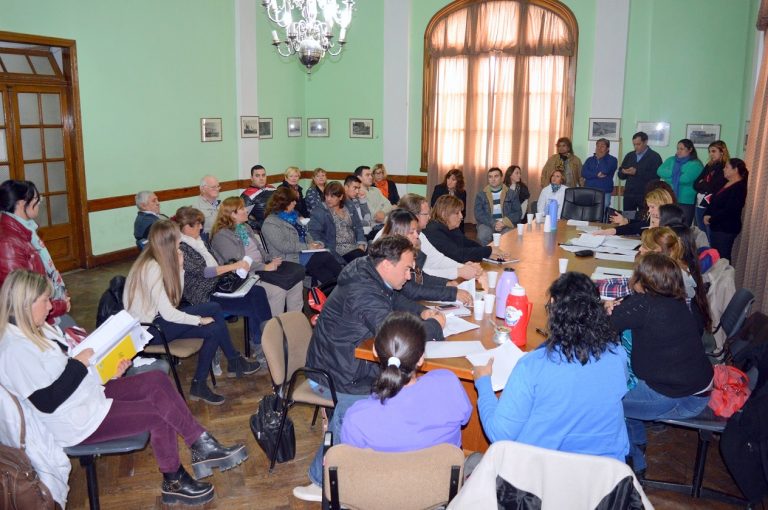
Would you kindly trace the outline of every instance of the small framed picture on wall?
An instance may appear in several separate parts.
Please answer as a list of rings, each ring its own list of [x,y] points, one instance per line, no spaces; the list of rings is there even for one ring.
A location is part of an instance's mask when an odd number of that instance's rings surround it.
[[[222,141],[222,118],[200,118],[201,136],[201,142],[215,142]]]
[[[635,130],[645,132],[648,136],[648,146],[665,147],[669,145],[670,124],[667,122],[638,122]]]
[[[618,141],[620,137],[621,119],[601,118],[589,118],[589,140],[597,140],[604,138],[610,141]]]
[[[241,138],[259,138],[259,116],[241,116]]]
[[[720,134],[721,124],[686,124],[686,138],[690,139],[696,148],[706,148],[713,142],[720,139]]]
[[[259,139],[269,139],[273,138],[272,130],[273,126],[273,122],[272,118],[259,118]]]
[[[350,118],[349,125],[350,132],[349,134],[350,138],[366,138],[370,139],[373,138],[373,119]]]
[[[288,137],[302,137],[302,117],[288,117],[287,120],[287,129]]]
[[[329,137],[329,118],[307,118],[307,137]]]

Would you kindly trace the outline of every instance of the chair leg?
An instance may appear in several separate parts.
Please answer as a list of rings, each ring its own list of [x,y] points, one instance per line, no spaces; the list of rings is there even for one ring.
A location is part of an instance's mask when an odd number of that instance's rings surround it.
[[[713,438],[713,434],[708,431],[700,430],[696,456],[694,467],[694,472],[691,487],[691,497],[700,498],[709,444]]]
[[[87,482],[87,487],[89,502],[89,506],[90,510],[100,510],[98,483],[95,462],[95,457],[91,455],[87,456],[82,456],[79,458],[81,466],[85,469]]]
[[[287,403],[283,406],[283,410],[280,422],[276,443],[272,453],[270,456],[270,465],[269,470],[270,474],[273,470],[276,462],[277,453],[281,442],[288,411],[290,407]]]
[[[177,389],[183,399],[185,399],[185,395],[183,391],[177,371],[176,366],[176,359],[172,357],[169,361],[171,371],[175,381]]]
[[[250,339],[251,335],[250,334],[250,322],[248,317],[244,317],[244,326],[243,324],[244,332],[244,353],[246,358],[250,358],[251,354]]]
[[[315,426],[319,411],[320,407],[319,405],[316,405],[314,411],[313,418],[311,423],[311,427],[313,427]]]
[[[216,387],[217,383],[216,382],[216,378],[213,371],[213,364],[211,364],[211,366],[209,368],[209,374],[212,382],[212,386],[215,387]]]

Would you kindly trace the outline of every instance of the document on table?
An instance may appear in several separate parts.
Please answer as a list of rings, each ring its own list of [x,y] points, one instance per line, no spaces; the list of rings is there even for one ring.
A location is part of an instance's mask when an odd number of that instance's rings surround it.
[[[607,236],[602,245],[604,247],[608,247],[617,248],[621,250],[636,250],[640,244],[640,240],[636,239],[627,239],[616,236]]]
[[[637,252],[627,253],[628,254],[608,253],[603,253],[595,253],[595,258],[597,259],[617,261],[626,262],[634,262]]]
[[[606,238],[606,236],[588,234],[584,233],[577,238],[572,239],[569,243],[571,245],[584,248],[596,248],[602,244]]]
[[[494,358],[491,380],[493,390],[498,391],[502,390],[506,384],[512,371],[521,357],[526,354],[511,341],[507,341],[497,348],[478,353],[467,355],[467,358],[473,366],[478,366],[487,364],[490,357]]]
[[[446,318],[446,324],[443,330],[444,337],[447,337],[480,328],[479,325],[467,321],[461,318],[455,316],[447,315]]]
[[[425,358],[429,359],[434,358],[445,358],[464,357],[470,354],[486,351],[480,341],[428,341],[425,345]]]
[[[569,226],[575,226],[579,227],[588,226],[590,222],[582,220],[569,219],[567,222],[568,227]]]
[[[614,278],[619,278],[624,277],[628,278],[632,276],[633,271],[630,269],[608,268],[610,267],[597,266],[594,272],[591,276],[591,279],[596,280],[604,280]]]

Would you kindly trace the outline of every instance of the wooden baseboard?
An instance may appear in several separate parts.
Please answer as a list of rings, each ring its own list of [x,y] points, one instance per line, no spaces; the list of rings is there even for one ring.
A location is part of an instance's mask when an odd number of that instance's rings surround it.
[[[86,261],[88,269],[114,262],[116,262],[131,259],[135,259],[139,253],[138,247],[132,247],[121,250],[106,253],[98,255],[90,255]]]

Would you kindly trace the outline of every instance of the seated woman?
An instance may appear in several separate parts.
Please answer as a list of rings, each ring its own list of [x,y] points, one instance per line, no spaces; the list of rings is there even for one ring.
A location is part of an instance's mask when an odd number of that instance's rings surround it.
[[[321,242],[335,257],[340,264],[344,264],[364,255],[367,245],[362,223],[359,216],[353,209],[346,196],[344,187],[338,181],[332,181],[325,187],[325,203],[314,210],[308,226],[309,233],[315,242]]]
[[[610,220],[615,223],[618,222],[616,227],[598,230],[593,232],[594,235],[620,235],[624,236],[639,235],[644,229],[658,227],[659,225],[659,207],[663,205],[675,203],[675,199],[674,194],[667,190],[666,186],[654,188],[645,195],[646,212],[641,218],[631,221],[620,215],[615,215]]]
[[[712,196],[710,203],[704,213],[703,222],[710,228],[711,246],[717,250],[722,258],[728,259],[733,266],[732,255],[732,248],[736,238],[740,232],[742,227],[741,215],[746,201],[747,193],[748,171],[744,161],[738,158],[731,158],[725,166],[724,173],[726,184]]]
[[[48,320],[59,324],[62,328],[74,325],[74,321],[67,315],[72,305],[62,277],[56,268],[50,253],[37,233],[38,226],[35,220],[39,215],[41,197],[34,183],[30,181],[8,180],[0,184],[0,267],[0,285],[14,269],[27,269],[46,276],[50,279],[53,285],[52,307]]]
[[[32,412],[51,434],[56,448],[103,442],[149,432],[152,449],[163,478],[161,491],[163,504],[201,505],[214,498],[213,484],[197,481],[186,472],[179,457],[177,436],[181,436],[191,452],[193,470],[198,478],[211,475],[214,467],[223,471],[241,464],[248,457],[245,445],[223,446],[198,423],[168,377],[157,370],[126,377],[120,377],[130,365],[130,360],[122,360],[118,366],[117,377],[102,386],[98,377],[88,370],[95,351],[87,349],[71,359],[66,353],[66,344],[60,330],[45,323],[52,306],[50,300],[53,290],[46,277],[26,270],[16,270],[9,275],[0,290],[0,383],[24,403],[27,412]],[[58,468],[57,478],[67,480],[69,473],[69,463]]]
[[[174,223],[168,220],[159,220],[150,229],[148,243],[131,268],[126,280],[123,301],[128,312],[140,321],[146,323],[156,322],[161,328],[169,342],[181,338],[203,338],[203,345],[198,354],[198,360],[190,391],[190,399],[194,401],[201,400],[214,405],[222,404],[225,398],[211,391],[207,384],[208,371],[217,350],[221,348],[228,360],[228,377],[238,377],[255,373],[260,367],[259,362],[249,362],[233,347],[226,324],[225,316],[219,304],[210,302],[178,308],[181,302],[184,290],[183,257],[180,248],[180,231]],[[154,343],[160,341],[157,335],[149,342]]]
[[[372,173],[374,184],[381,192],[384,197],[389,201],[391,205],[395,205],[399,202],[400,198],[395,182],[387,178],[387,174],[386,169],[383,163],[378,163],[372,168]]]
[[[266,291],[272,315],[277,316],[286,311],[300,311],[303,307],[303,281],[305,273],[301,265],[290,262],[285,262],[279,257],[270,258],[260,239],[247,223],[248,213],[241,198],[237,197],[229,197],[221,203],[211,234],[211,243],[214,255],[220,263],[232,260],[242,260],[247,255],[251,260],[249,272],[257,274],[260,279],[258,284]]]
[[[448,257],[459,263],[480,262],[483,258],[496,257],[503,258],[507,255],[497,249],[490,246],[482,246],[465,236],[459,229],[462,218],[463,203],[455,196],[445,195],[437,200],[431,214],[431,218],[423,232],[433,247]]]
[[[441,196],[450,195],[459,199],[462,203],[462,218],[460,226],[461,232],[464,232],[464,217],[466,217],[466,194],[464,177],[462,171],[458,169],[452,169],[447,172],[442,183],[436,185],[431,196],[430,207],[434,207],[436,202]]]
[[[548,205],[550,200],[554,200],[558,203],[557,216],[558,220],[561,215],[564,202],[565,191],[568,187],[563,185],[564,178],[563,173],[561,170],[556,169],[551,172],[549,184],[544,189],[543,187],[537,203],[537,212],[545,215],[549,212]]]
[[[241,297],[219,297],[214,295],[219,278],[223,274],[239,270],[248,271],[251,265],[242,260],[229,264],[219,265],[201,238],[201,233],[204,222],[204,214],[197,209],[185,206],[178,209],[173,220],[181,229],[180,248],[183,255],[184,285],[182,296],[187,303],[197,305],[212,301],[218,303],[225,314],[245,317],[249,322],[250,342],[258,360],[264,359],[261,347],[261,324],[272,318],[265,290],[258,285],[253,285],[246,295]]]
[[[622,399],[627,391],[625,375],[626,353],[618,344],[618,337],[612,330],[595,285],[582,273],[568,272],[557,279],[549,289],[550,300],[547,304],[549,338],[538,348],[526,354],[518,362],[498,400],[491,387],[492,358],[487,365],[474,367],[475,386],[478,392],[478,409],[483,429],[490,441],[511,440],[546,448],[569,452],[611,457],[623,462],[629,448],[622,409]]]
[[[503,182],[510,190],[512,192],[516,194],[521,205],[523,215],[521,218],[520,223],[527,223],[528,201],[531,195],[527,185],[522,180],[522,170],[520,166],[512,165],[506,169],[504,176]]]
[[[684,225],[685,217],[684,212],[677,204],[666,204],[659,207],[659,226],[667,226],[673,229],[681,238],[685,245],[689,237],[691,241],[691,251],[695,256],[698,252],[698,249],[709,247],[709,241],[706,233],[696,226],[687,227]],[[690,234],[683,237],[680,233],[684,231]]]
[[[426,332],[420,320],[412,314],[404,312],[393,312],[384,321],[374,340],[374,353],[379,359],[380,372],[372,386],[373,393],[370,398],[356,401],[345,413],[340,435],[341,442],[360,448],[371,448],[377,451],[392,452],[403,452],[423,449],[442,443],[449,443],[461,448],[461,427],[468,422],[472,409],[466,393],[456,375],[445,369],[433,370],[417,378],[417,372],[424,362]]]
[[[296,209],[301,217],[306,218],[310,217],[309,211],[307,207],[303,193],[303,188],[298,184],[301,176],[300,168],[293,166],[287,168],[284,174],[284,181],[277,187],[287,187],[294,190],[297,193],[298,197]]]
[[[713,374],[712,366],[706,357],[701,339],[702,323],[696,307],[689,309],[685,302],[685,290],[679,264],[669,257],[659,253],[645,253],[636,260],[631,285],[636,292],[611,309],[610,322],[615,331],[631,330],[632,340],[631,366],[638,379],[636,386],[628,392],[623,401],[633,467],[636,473],[643,475],[646,468],[644,451],[647,440],[643,421],[677,418],[683,419],[697,416],[708,404]]]
[[[304,250],[324,248],[321,242],[314,242],[304,226],[299,220],[298,212],[294,210],[298,199],[295,191],[288,188],[278,188],[270,198],[266,210],[261,232],[270,254],[283,260],[303,265],[307,274],[320,283],[334,282],[343,268],[330,252],[300,253]]]
[[[314,209],[322,204],[324,199],[324,191],[327,180],[327,175],[325,169],[317,167],[313,172],[312,182],[306,194],[305,199],[306,206],[309,217]]]
[[[419,223],[416,217],[408,210],[397,208],[391,211],[388,215],[381,233],[382,237],[393,235],[400,235],[407,238],[417,250],[415,265],[412,278],[403,285],[401,293],[410,299],[416,301],[454,301],[459,300],[466,304],[471,304],[472,298],[468,292],[456,288],[456,283],[442,278],[432,276],[423,272],[423,268],[426,257],[420,250],[419,229]]]

